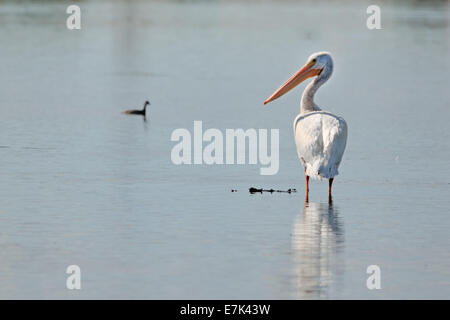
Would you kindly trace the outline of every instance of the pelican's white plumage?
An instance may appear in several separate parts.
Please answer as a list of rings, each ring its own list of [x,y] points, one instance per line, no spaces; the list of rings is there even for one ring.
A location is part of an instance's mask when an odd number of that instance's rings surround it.
[[[330,54],[326,52],[318,52],[309,57],[306,64],[267,99],[263,104],[266,104],[280,97],[302,82],[311,77],[316,77],[312,82],[308,84],[303,93],[300,105],[300,114],[294,119],[294,134],[298,156],[301,161],[305,171],[306,181],[306,193],[308,196],[308,185],[309,177],[316,179],[329,179],[329,194],[331,198],[331,186],[334,178],[338,173],[338,168],[341,162],[346,145],[347,137],[347,125],[344,119],[326,111],[322,111],[314,102],[314,96],[319,87],[325,83],[331,76],[333,69],[333,61]]]
[[[302,163],[305,169],[305,175],[315,179],[320,179],[324,178],[329,179],[334,178],[338,173],[338,168],[342,158],[346,146],[347,134],[347,126],[344,119],[328,112],[324,111],[317,111],[304,114],[299,114],[294,121],[294,133],[298,156]]]

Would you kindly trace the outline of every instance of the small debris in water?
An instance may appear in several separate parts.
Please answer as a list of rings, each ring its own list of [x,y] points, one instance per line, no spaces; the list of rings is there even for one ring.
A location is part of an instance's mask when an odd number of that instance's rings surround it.
[[[272,193],[276,192],[281,193],[293,193],[297,192],[297,190],[293,188],[291,188],[287,190],[282,190],[266,189],[262,189],[252,187],[248,189],[251,194],[257,193],[261,193],[266,192]]]
[[[237,192],[237,190],[236,189],[232,189],[231,192]]]

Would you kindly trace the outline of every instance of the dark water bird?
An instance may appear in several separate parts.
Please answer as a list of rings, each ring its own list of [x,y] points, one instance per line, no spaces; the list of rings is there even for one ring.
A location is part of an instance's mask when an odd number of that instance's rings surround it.
[[[142,110],[135,109],[129,110],[124,111],[123,113],[133,115],[141,115],[145,117],[146,115],[146,111],[147,105],[150,105],[150,103],[149,101],[145,101],[144,105]]]

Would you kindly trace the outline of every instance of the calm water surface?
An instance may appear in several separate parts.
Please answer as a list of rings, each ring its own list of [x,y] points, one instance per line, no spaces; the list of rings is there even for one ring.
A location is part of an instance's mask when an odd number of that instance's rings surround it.
[[[0,5],[0,89],[0,298],[209,298],[213,299],[408,298],[450,298],[450,165],[450,131],[447,124],[450,116],[449,2],[381,2],[383,30],[369,31],[366,27],[366,3],[311,3],[256,1],[244,2],[82,1],[82,31],[69,31],[65,27],[67,1],[3,1]],[[335,186],[333,204],[328,204],[326,183],[312,182],[309,205],[304,203],[304,178],[295,150],[292,126],[304,85],[266,108],[261,103],[317,50],[331,51],[335,62],[335,73],[315,98],[319,105],[346,118],[350,130],[347,148]],[[179,128],[193,129],[193,120],[202,120],[204,128],[280,128],[280,170],[276,176],[259,176],[259,165],[174,166],[170,159],[172,130]],[[82,271],[82,291],[69,291],[65,287],[67,265],[78,264]],[[382,271],[381,290],[366,289],[366,267],[376,263]],[[139,107],[147,98],[152,102],[147,121],[121,114],[124,109]],[[250,186],[299,190],[298,194],[247,194]]]

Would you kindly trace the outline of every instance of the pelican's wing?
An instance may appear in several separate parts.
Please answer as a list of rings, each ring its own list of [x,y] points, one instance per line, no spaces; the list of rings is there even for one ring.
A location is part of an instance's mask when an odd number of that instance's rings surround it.
[[[346,144],[347,136],[347,126],[345,120],[330,113],[322,111],[308,113],[305,115],[299,115],[294,122],[294,132],[298,155],[305,169],[306,175],[316,179],[327,178],[331,178],[338,174],[338,167],[342,159]]]

